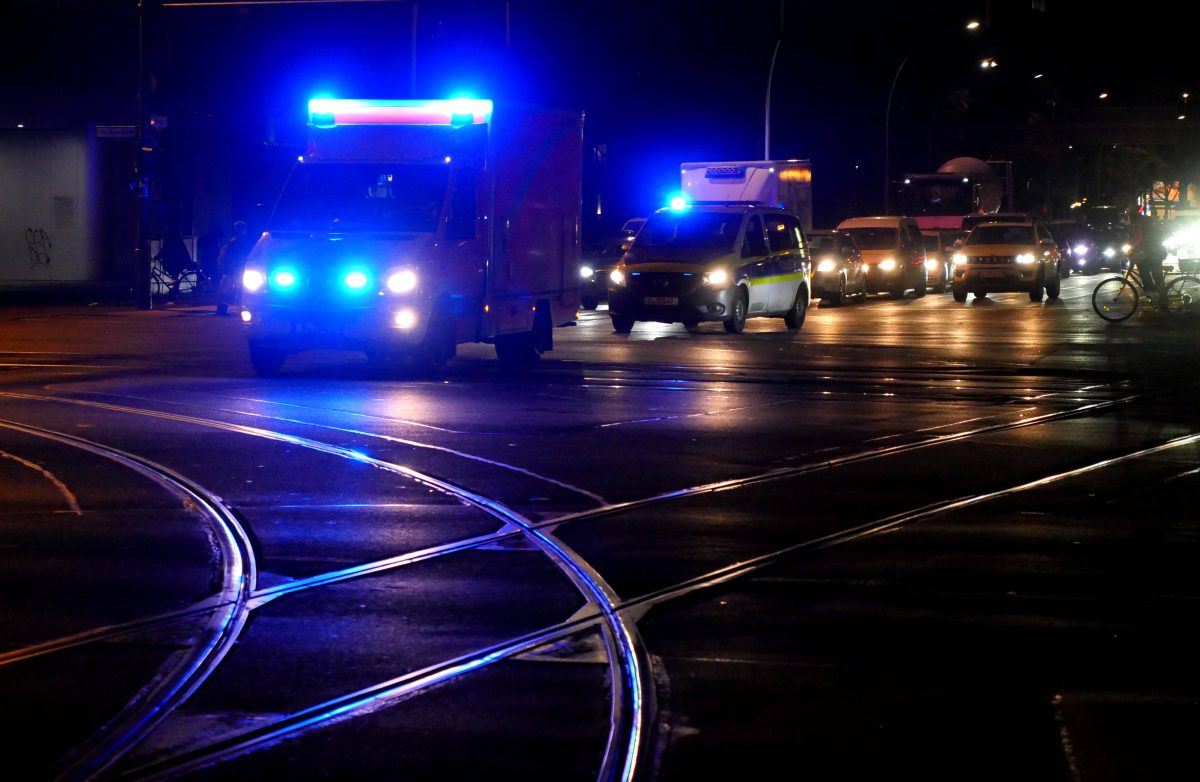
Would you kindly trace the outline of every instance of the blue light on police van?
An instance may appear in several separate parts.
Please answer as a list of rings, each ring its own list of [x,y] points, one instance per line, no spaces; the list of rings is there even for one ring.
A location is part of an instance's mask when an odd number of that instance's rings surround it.
[[[274,272],[272,277],[272,281],[275,286],[286,289],[295,286],[297,279],[295,272],[289,269],[281,269]]]
[[[669,207],[674,210],[684,210],[689,204],[688,199],[682,195],[676,195],[671,198],[668,203]]]
[[[366,287],[368,281],[368,277],[363,271],[357,270],[353,270],[346,273],[343,279],[344,285],[352,290],[360,290]]]

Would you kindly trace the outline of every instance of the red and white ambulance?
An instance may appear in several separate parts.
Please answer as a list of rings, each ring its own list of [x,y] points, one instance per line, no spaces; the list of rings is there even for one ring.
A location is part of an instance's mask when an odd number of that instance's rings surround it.
[[[309,102],[309,145],[288,179],[267,229],[248,257],[243,277],[242,315],[254,370],[266,376],[280,371],[288,355],[315,348],[358,350],[380,360],[405,359],[434,370],[455,354],[456,345],[468,342],[494,343],[500,361],[519,367],[530,367],[552,344],[552,328],[574,322],[578,308],[582,127],[582,114],[474,100],[363,100],[317,99]]]

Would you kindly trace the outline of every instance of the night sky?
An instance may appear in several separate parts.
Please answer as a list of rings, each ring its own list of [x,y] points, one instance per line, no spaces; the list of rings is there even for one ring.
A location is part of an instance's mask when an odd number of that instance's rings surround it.
[[[1004,155],[993,139],[955,133],[964,124],[1021,123],[1030,112],[1093,104],[1104,90],[1113,104],[1163,107],[1197,86],[1197,56],[1176,42],[1169,11],[1122,17],[1094,3],[1051,1],[988,3],[929,2],[916,5],[785,2],[744,0],[737,2],[511,1],[507,41],[504,2],[497,0],[432,0],[418,4],[416,79],[419,98],[462,93],[584,110],[588,148],[605,145],[605,164],[589,166],[588,179],[606,191],[606,219],[615,222],[656,208],[677,185],[680,161],[761,159],[766,82],[775,42],[781,40],[772,93],[772,157],[812,159],[817,225],[878,208],[882,199],[884,122],[890,85],[903,61],[891,106],[891,168],[893,175],[935,167],[947,157]],[[275,142],[299,141],[307,97],[320,93],[350,97],[410,97],[412,4],[392,2],[241,8],[162,8],[154,1],[147,15],[147,62],[155,77],[154,111],[246,118],[246,133],[262,135],[265,124]],[[18,0],[12,14],[26,45],[5,50],[0,87],[50,87],[129,95],[136,85],[137,25],[134,0]],[[977,65],[984,56],[994,57],[1000,66],[985,72]],[[971,34],[964,27],[974,17],[986,24]]]

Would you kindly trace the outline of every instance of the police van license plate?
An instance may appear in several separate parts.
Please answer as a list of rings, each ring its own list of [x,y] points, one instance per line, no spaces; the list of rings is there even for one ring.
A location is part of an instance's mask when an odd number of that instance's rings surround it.
[[[643,301],[645,305],[652,306],[671,306],[678,305],[679,301],[678,297],[668,297],[661,296],[657,297],[645,297]]]

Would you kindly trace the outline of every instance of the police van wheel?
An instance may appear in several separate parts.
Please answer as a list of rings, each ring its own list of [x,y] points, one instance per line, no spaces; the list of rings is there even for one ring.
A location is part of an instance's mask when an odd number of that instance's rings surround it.
[[[746,322],[747,304],[745,293],[739,293],[734,302],[733,311],[728,319],[722,322],[727,333],[740,333],[744,330]]]
[[[788,329],[796,330],[801,328],[806,317],[807,305],[807,299],[803,289],[799,289],[796,294],[792,307],[784,317],[785,323]]]
[[[262,347],[252,344],[249,347],[250,361],[255,372],[258,376],[269,377],[277,375],[282,368],[287,358],[287,353],[281,350]]]
[[[611,320],[615,333],[628,334],[632,329],[635,322],[634,318],[628,316],[616,314],[611,314]]]
[[[521,333],[497,336],[495,340],[495,347],[498,359],[505,368],[521,371],[531,369],[537,365],[541,357],[541,352],[536,330]]]

